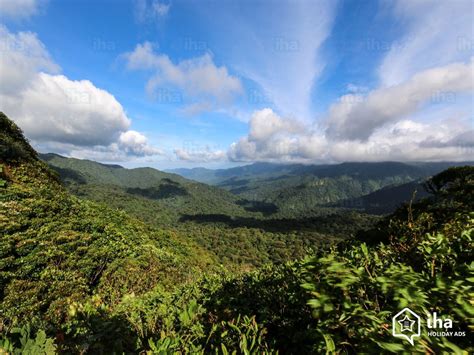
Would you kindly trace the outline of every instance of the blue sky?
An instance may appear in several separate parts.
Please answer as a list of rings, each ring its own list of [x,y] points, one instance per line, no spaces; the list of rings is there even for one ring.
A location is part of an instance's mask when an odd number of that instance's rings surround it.
[[[2,56],[0,70],[0,109],[17,122],[37,149],[76,157],[123,164],[130,167],[147,166],[162,168],[202,166],[220,167],[260,161],[317,163],[324,162],[402,160],[468,160],[473,152],[473,3],[468,0],[435,1],[425,0],[335,1],[168,1],[148,0],[82,1],[0,0]]]

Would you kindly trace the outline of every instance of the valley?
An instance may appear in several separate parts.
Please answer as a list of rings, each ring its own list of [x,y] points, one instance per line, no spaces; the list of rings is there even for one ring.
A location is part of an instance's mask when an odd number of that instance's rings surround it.
[[[474,354],[474,0],[260,0],[256,1],[182,0],[0,0],[0,355],[219,355]]]
[[[259,164],[241,167],[242,172],[218,172],[228,177],[211,185],[151,168],[130,169],[51,154],[38,154],[29,144],[18,127],[2,113],[0,119],[0,310],[3,348],[36,353],[226,353],[230,350],[245,353],[317,353],[331,349],[336,344],[362,352],[399,351],[409,349],[379,332],[386,322],[379,314],[388,314],[408,295],[419,302],[419,311],[434,305],[452,313],[461,332],[468,332],[470,279],[472,254],[474,172],[472,166],[452,163],[412,165],[396,163],[364,164],[354,163],[320,167]],[[430,337],[428,342],[416,345],[419,350],[448,351],[459,348],[472,349],[464,337],[455,342]],[[233,188],[238,185],[258,192],[254,195]],[[441,296],[452,292],[458,296],[454,302]],[[378,215],[366,213],[373,208]]]

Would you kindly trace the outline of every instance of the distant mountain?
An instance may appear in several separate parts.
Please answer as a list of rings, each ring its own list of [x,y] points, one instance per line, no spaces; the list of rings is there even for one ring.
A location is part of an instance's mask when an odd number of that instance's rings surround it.
[[[193,180],[204,183],[211,184],[219,180],[216,173],[218,170],[209,169],[200,167],[196,168],[183,168],[169,169],[165,170],[165,172],[177,174],[185,178]],[[224,170],[226,169],[221,169]]]
[[[225,169],[209,169],[200,167],[196,168],[182,168],[166,170],[168,172],[178,174],[186,178],[209,184],[217,184],[228,179],[245,176],[260,177],[275,174],[282,174],[286,172],[291,172],[296,167],[301,166],[296,164],[291,165],[270,163],[252,163],[254,164],[245,165],[237,167]]]
[[[437,162],[415,163],[387,162],[346,162],[348,163],[315,165],[293,164],[261,163],[255,163],[238,167],[223,169],[209,169],[200,167],[194,168],[182,168],[165,170],[168,172],[177,174],[183,177],[201,182],[214,184],[218,185],[227,180],[245,177],[253,179],[289,175],[311,175],[319,177],[335,177],[344,175],[371,178],[376,178],[404,174],[411,174],[414,176],[428,176],[433,175],[451,166],[474,165],[474,162]]]
[[[371,214],[387,214],[393,212],[395,209],[403,204],[408,203],[412,200],[417,201],[422,198],[428,197],[429,193],[425,189],[422,181],[416,180],[404,184],[392,186],[388,186],[366,195],[357,198],[344,200],[329,205],[333,207],[339,207],[359,210]]]
[[[244,208],[237,204],[239,197],[221,188],[204,184],[186,179],[178,175],[164,172],[151,168],[127,169],[118,165],[108,165],[88,160],[68,158],[55,154],[41,154],[40,158],[49,164],[59,175],[70,191],[79,196],[98,201],[106,201],[115,207],[129,210],[131,204],[145,213],[150,209],[155,211],[154,215],[163,219],[163,224],[174,223],[184,214],[209,213],[225,213],[231,215],[240,215],[245,214]]]
[[[473,163],[455,163],[451,162],[410,164],[397,162],[378,162],[374,163],[356,162],[328,165],[279,164],[265,163],[258,163],[234,168],[213,170],[202,168],[172,170],[177,173],[188,178],[210,183],[223,188],[247,200],[260,202],[271,207],[281,215],[297,216],[312,214],[314,209],[323,206],[331,205],[338,206],[357,201],[357,207],[364,202],[370,212],[388,212],[394,209],[403,200],[387,197],[392,194],[397,198],[406,194],[397,195],[398,190],[393,190],[396,186],[423,180],[452,166],[471,165]],[[389,186],[392,192],[382,191],[378,194],[370,195],[375,192]],[[363,196],[367,196],[365,201],[355,200]],[[413,185],[407,184],[403,189],[409,189]]]

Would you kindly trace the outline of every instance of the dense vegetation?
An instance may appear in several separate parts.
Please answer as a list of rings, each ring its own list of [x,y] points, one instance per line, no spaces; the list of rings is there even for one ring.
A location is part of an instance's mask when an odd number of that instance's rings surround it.
[[[304,216],[308,217],[318,213],[322,206],[334,206],[364,211],[370,213],[388,213],[393,211],[398,205],[411,199],[413,191],[417,186],[418,182],[459,163],[427,163],[409,164],[394,162],[378,162],[376,163],[345,163],[333,165],[312,165],[257,163],[245,166],[228,169],[212,170],[202,168],[188,169],[176,169],[171,171],[191,179],[212,184],[228,190],[249,201],[259,201],[261,206],[266,206],[268,211],[274,211],[274,216],[292,218]],[[372,194],[386,188],[384,192]]]
[[[237,216],[182,213],[190,220],[177,219],[170,211],[170,220],[161,225],[151,214],[140,219],[115,208],[73,196],[60,184],[60,176],[41,161],[14,124],[1,113],[0,118],[0,349],[9,353],[181,353],[348,353],[421,352],[429,353],[474,351],[469,336],[474,309],[471,302],[474,283],[472,241],[474,222],[473,205],[474,167],[450,168],[427,181],[428,198],[404,205],[369,229],[334,245],[319,245],[303,237],[311,235],[313,226],[320,225],[321,238],[331,234],[332,218],[347,216],[354,225],[363,215],[343,215],[329,209],[312,216],[304,229],[297,220],[283,219],[246,211]],[[467,337],[430,337],[424,332],[414,346],[390,335],[390,318],[406,305],[421,315],[433,311],[453,319],[455,330],[466,331]],[[268,255],[259,264],[271,261],[275,250],[266,248],[277,241],[283,254],[276,264],[268,264],[250,272],[219,265],[227,260],[223,250],[235,251],[241,242],[244,250],[253,251],[248,260],[259,254]],[[149,203],[139,211],[160,207],[160,200],[127,192],[130,186],[116,182],[107,189],[97,180],[95,193],[112,191],[110,206],[117,207],[120,195],[136,204]],[[307,242],[301,253],[309,254],[298,261],[282,262],[295,256],[292,245]],[[93,185],[85,182],[80,191],[86,191]],[[202,228],[200,233],[185,231]],[[79,188],[74,182],[68,189]]]
[[[173,174],[169,174],[153,169],[127,169],[114,165],[105,165],[90,161],[67,158],[51,154],[40,156],[58,173],[68,190],[80,198],[93,200],[124,211],[157,228],[170,230],[175,235],[185,239],[194,241],[211,253],[223,264],[230,268],[247,270],[269,262],[276,263],[303,257],[309,250],[318,246],[355,235],[357,230],[369,228],[377,219],[373,217],[351,211],[343,211],[333,208],[314,206],[308,216],[282,217],[265,204],[241,199],[220,188],[194,182]]]

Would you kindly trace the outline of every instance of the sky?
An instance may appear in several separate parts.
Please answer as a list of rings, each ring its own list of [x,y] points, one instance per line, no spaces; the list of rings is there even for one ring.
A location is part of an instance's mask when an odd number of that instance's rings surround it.
[[[336,163],[350,161],[472,161],[474,150],[474,3],[470,0],[312,0],[220,1],[138,0],[0,0],[0,110],[16,122],[37,150],[131,167],[148,166],[163,169],[182,167],[227,167],[257,162]]]

